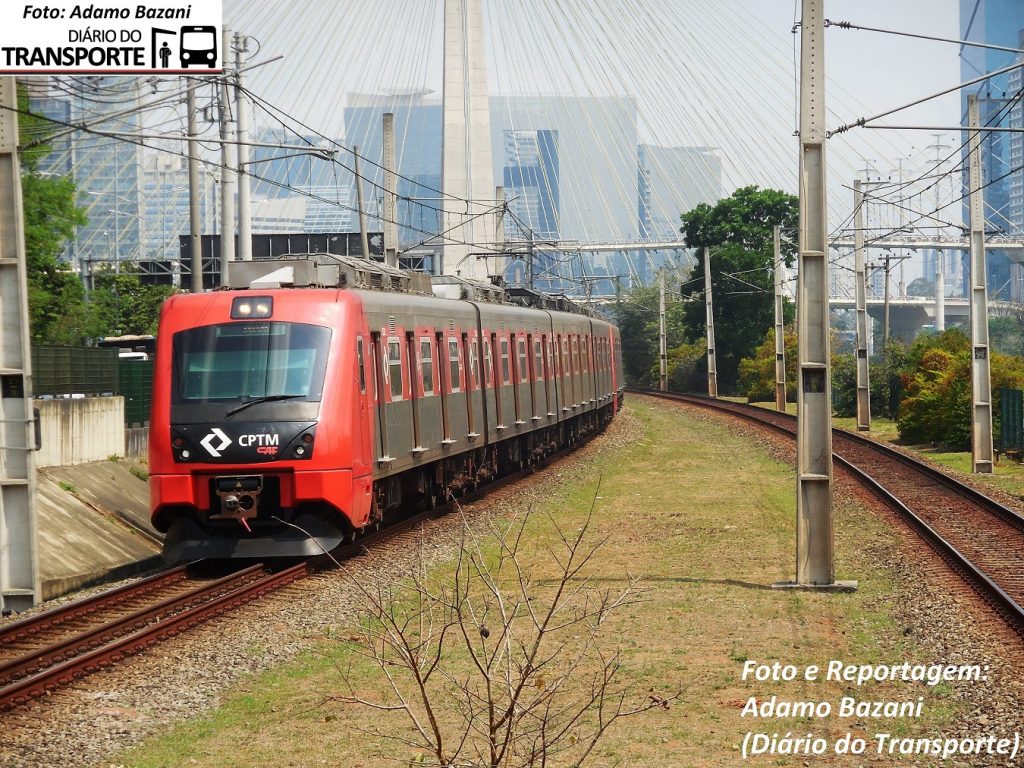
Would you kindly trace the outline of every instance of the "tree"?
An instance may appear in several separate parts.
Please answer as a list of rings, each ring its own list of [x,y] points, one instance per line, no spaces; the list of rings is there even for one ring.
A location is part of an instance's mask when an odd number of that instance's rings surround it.
[[[623,363],[626,380],[629,385],[643,388],[656,386],[660,375],[659,354],[659,288],[639,286],[620,296],[613,308],[613,314],[623,340]],[[677,348],[686,341],[685,306],[677,300],[671,300],[666,305],[666,331],[670,378],[674,359],[689,356],[688,352]],[[669,286],[667,281],[666,292],[669,298],[678,299],[678,292]]]
[[[618,590],[597,588],[589,581],[599,544],[588,544],[593,508],[582,526],[568,533],[551,520],[560,543],[550,555],[553,578],[532,578],[537,563],[528,562],[523,533],[530,516],[525,514],[505,528],[491,527],[498,552],[488,552],[466,527],[452,572],[435,577],[421,574],[373,591],[354,573],[351,580],[367,600],[367,610],[358,634],[346,642],[377,666],[384,693],[371,700],[354,689],[335,700],[378,710],[383,715],[373,735],[412,752],[412,765],[523,768],[551,764],[584,766],[596,758],[595,747],[615,722],[655,709],[668,709],[677,696],[663,697],[651,691],[631,694],[618,683],[622,662],[619,652],[606,648],[608,618],[641,599],[636,578]],[[409,732],[388,716],[397,713],[412,728]]]
[[[705,247],[712,249],[710,266],[716,339],[716,359],[720,385],[727,390],[736,388],[740,359],[751,357],[774,322],[774,262],[773,229],[777,224],[786,230],[795,230],[798,222],[798,198],[780,191],[749,186],[739,189],[713,206],[703,203],[681,216],[683,224],[681,231],[688,246],[697,249],[698,264],[695,274],[702,274]],[[686,304],[685,319],[690,341],[696,341],[706,334],[706,314],[704,301],[692,301]],[[795,247],[783,240],[782,255],[787,265],[792,265],[795,255]]]
[[[58,259],[65,242],[74,236],[76,227],[86,224],[85,212],[75,206],[75,185],[70,177],[43,175],[39,170],[39,162],[51,150],[47,144],[40,144],[20,154],[24,226],[31,338],[36,343],[79,344],[90,335],[91,323],[83,287],[79,278],[69,266]],[[19,139],[22,144],[29,143],[46,129],[46,121],[29,113],[27,92],[19,87]]]
[[[132,334],[155,334],[161,304],[177,289],[166,285],[142,285],[138,274],[123,272],[118,274],[108,269],[97,274],[94,278],[95,286],[92,296],[95,332],[98,336]]]
[[[739,392],[748,398],[748,402],[775,402],[775,334],[774,329],[769,332],[752,357],[744,358],[739,364]],[[797,352],[797,338],[794,331],[784,331],[784,340],[787,402],[796,402]]]
[[[901,440],[907,443],[936,443],[955,449],[968,449],[971,442],[971,347],[968,337],[959,329],[952,329],[942,333],[919,337],[908,352],[902,379],[905,396],[900,405],[897,423]],[[990,359],[993,402],[993,427],[998,432],[999,392],[1000,387],[1024,388],[1024,360],[992,351]]]

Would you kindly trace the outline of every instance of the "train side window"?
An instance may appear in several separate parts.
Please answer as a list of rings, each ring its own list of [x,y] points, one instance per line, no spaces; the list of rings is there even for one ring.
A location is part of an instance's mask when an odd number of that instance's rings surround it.
[[[391,401],[401,400],[403,396],[403,368],[401,356],[401,347],[400,340],[394,337],[389,337],[388,342],[388,372],[390,380]]]
[[[434,393],[432,344],[430,337],[424,337],[420,339],[420,362],[422,374],[422,383],[424,396],[431,395]]]
[[[579,354],[577,337],[574,335],[571,340],[571,345],[570,366],[572,373],[579,373]]]
[[[364,359],[364,342],[362,336],[357,336],[357,359],[360,393],[365,395],[366,389],[366,379]]]
[[[520,381],[525,383],[528,379],[528,376],[526,342],[524,339],[520,338],[518,341],[518,349],[519,367]]]
[[[495,385],[493,377],[493,367],[491,353],[491,344],[489,340],[485,338],[484,343],[485,375],[485,380],[488,386],[494,387]]]
[[[501,353],[502,375],[502,380],[504,384],[510,384],[509,349],[509,342],[507,338],[502,338],[500,341]]]
[[[478,350],[474,339],[468,342],[469,354],[469,363],[471,382],[474,386],[479,382],[478,368]]]
[[[539,340],[534,340],[535,376],[536,380],[543,380],[544,377],[543,372],[543,357],[541,341]]]
[[[460,391],[460,374],[459,345],[456,339],[448,339],[450,375],[450,391],[455,392]]]

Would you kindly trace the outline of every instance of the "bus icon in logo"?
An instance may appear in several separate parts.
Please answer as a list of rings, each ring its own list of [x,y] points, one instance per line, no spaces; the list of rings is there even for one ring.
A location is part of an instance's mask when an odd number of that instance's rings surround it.
[[[216,67],[217,55],[217,27],[211,26],[185,26],[180,28],[180,59],[181,67],[186,69],[192,66],[206,66],[212,69]]]

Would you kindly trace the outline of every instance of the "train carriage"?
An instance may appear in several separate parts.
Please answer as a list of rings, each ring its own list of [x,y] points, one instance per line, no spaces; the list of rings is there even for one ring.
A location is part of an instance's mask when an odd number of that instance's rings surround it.
[[[362,262],[321,257],[241,265],[232,270],[232,289],[170,298],[161,312],[150,433],[151,507],[154,526],[167,533],[165,554],[171,561],[204,557],[266,557],[316,554],[392,514],[433,505],[502,473],[532,463],[601,429],[616,412],[621,394],[616,358],[617,330],[608,323],[582,314],[496,302],[502,296],[492,287],[457,280],[458,298],[437,298],[420,276],[417,283],[400,272]],[[450,277],[441,293],[452,295]]]

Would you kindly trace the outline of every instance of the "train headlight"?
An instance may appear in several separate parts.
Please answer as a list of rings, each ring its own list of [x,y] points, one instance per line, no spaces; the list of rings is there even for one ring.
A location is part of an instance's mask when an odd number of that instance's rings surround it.
[[[181,458],[185,459],[189,459],[190,457],[190,453],[191,452],[186,449],[181,451]]]
[[[304,455],[306,451],[304,447],[300,445],[301,446],[297,446],[294,450],[295,455],[300,456],[300,457]]]
[[[257,317],[263,319],[271,317],[273,312],[273,298],[265,296],[263,297],[237,297],[232,301],[230,317],[233,319],[247,319],[253,317]]]

